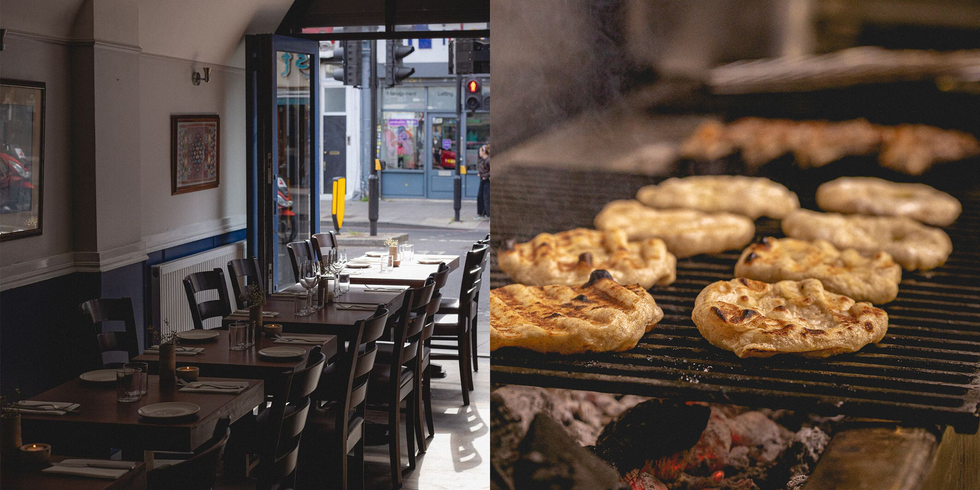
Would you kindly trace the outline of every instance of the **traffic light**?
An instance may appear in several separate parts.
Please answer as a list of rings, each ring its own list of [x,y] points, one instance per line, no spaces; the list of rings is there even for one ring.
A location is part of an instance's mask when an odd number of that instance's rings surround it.
[[[469,79],[465,85],[465,90],[466,94],[465,105],[466,110],[471,112],[481,110],[483,105],[482,87],[480,81],[476,79]]]
[[[400,40],[389,40],[386,45],[387,51],[386,55],[385,78],[385,85],[390,88],[411,76],[416,69],[403,66],[403,59],[416,49],[412,46],[408,46],[402,45]]]
[[[333,71],[333,78],[346,84],[356,87],[361,87],[361,74],[362,46],[361,41],[342,41],[333,51],[333,56],[324,60],[330,64],[337,64],[343,66]]]
[[[472,39],[457,39],[453,43],[450,53],[450,73],[466,75],[469,74],[490,74],[490,44],[488,40]]]

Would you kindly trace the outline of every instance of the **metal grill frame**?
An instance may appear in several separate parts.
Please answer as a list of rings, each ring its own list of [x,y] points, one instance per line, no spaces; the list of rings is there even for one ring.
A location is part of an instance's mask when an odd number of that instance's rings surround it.
[[[951,183],[944,189],[960,198],[965,210],[956,223],[944,229],[953,240],[954,250],[946,266],[924,273],[904,271],[897,300],[881,307],[889,313],[889,330],[880,344],[868,346],[858,352],[816,361],[795,356],[777,356],[766,359],[741,359],[704,341],[691,319],[694,300],[703,287],[715,281],[731,279],[740,250],[677,260],[677,280],[670,286],[649,289],[666,317],[629,352],[571,356],[545,355],[519,349],[503,349],[492,352],[492,383],[530,385],[779,408],[895,420],[913,424],[949,424],[959,433],[976,433],[980,420],[980,245],[980,189],[968,189],[978,181],[957,182],[941,175],[938,179]],[[571,172],[529,167],[509,167],[495,178],[493,236],[495,250],[509,238],[526,241],[538,233],[592,226],[592,218],[610,200],[632,198],[638,188],[664,179],[604,172]],[[818,172],[789,171],[779,167],[777,180],[798,192],[805,208],[818,209],[813,202],[813,189],[838,174],[869,175],[869,169],[846,162]],[[757,236],[783,236],[777,220],[762,218],[756,221]],[[500,287],[511,282],[497,267],[495,253],[492,258],[491,287]],[[907,176],[879,175],[892,180],[911,180]]]

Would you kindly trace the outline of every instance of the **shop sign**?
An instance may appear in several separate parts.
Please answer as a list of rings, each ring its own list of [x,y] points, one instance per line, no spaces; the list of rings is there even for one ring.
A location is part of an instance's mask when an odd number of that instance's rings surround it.
[[[450,139],[443,139],[442,142],[442,149],[446,150],[450,150],[452,146],[452,140]]]
[[[397,126],[406,127],[414,127],[418,125],[418,121],[414,119],[387,119],[387,123],[388,127],[399,127]]]

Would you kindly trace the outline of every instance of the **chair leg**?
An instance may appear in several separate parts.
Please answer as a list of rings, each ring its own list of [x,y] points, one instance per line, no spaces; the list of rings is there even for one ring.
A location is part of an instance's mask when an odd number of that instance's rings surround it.
[[[417,413],[417,402],[416,400],[417,392],[413,391],[406,400],[405,435],[406,439],[409,463],[409,468],[412,472],[416,468],[415,429]]]
[[[431,400],[431,366],[425,370],[423,382],[423,394],[422,398],[425,409],[425,413],[426,423],[430,436],[434,436],[434,427],[433,414]]]
[[[400,402],[395,398],[389,409],[389,451],[391,470],[393,488],[397,490],[402,487],[402,476],[400,462]]]
[[[353,461],[348,467],[348,476],[354,476],[355,485],[352,487],[364,490],[365,486],[364,477],[364,442],[363,439],[358,442],[353,450]],[[350,486],[345,486],[340,489],[343,490],[347,490]],[[352,480],[348,477],[348,481]]]
[[[467,358],[466,367],[466,376],[467,386],[469,391],[474,391],[473,377],[473,373],[471,365],[471,361],[473,354],[469,340],[469,336],[467,335],[463,344],[465,354],[463,355]]]
[[[460,373],[459,372],[461,386],[463,397],[463,406],[469,406],[469,384],[467,378],[467,371],[469,368],[470,361],[464,354],[468,340],[467,336],[464,334],[457,337],[458,360]]]
[[[473,370],[478,372],[478,361],[476,351],[477,353],[477,321],[475,317],[471,326],[471,334],[470,336],[471,340],[470,344],[471,348],[471,355]]]
[[[423,369],[421,369],[416,374],[415,387],[416,399],[415,423],[414,421],[415,431],[415,435],[419,449],[419,453],[424,454],[427,448],[426,440],[424,432],[424,425],[423,418],[425,411],[423,404],[423,391],[422,387],[423,381]]]

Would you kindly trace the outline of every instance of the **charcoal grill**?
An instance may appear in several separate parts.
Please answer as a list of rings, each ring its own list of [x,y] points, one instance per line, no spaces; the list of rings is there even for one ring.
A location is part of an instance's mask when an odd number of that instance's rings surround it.
[[[908,423],[951,425],[958,433],[976,433],[980,419],[980,245],[980,188],[976,188],[978,161],[954,163],[928,174],[925,181],[954,194],[964,205],[963,215],[946,230],[955,246],[947,265],[928,272],[904,272],[897,300],[884,306],[889,316],[889,329],[883,340],[858,352],[817,361],[783,355],[768,359],[744,359],[712,346],[702,338],[690,317],[697,294],[711,282],[731,279],[740,250],[677,260],[677,280],[671,285],[650,290],[666,317],[629,352],[570,356],[544,355],[517,349],[501,349],[492,354],[492,382],[531,385],[802,410],[901,421]],[[640,187],[663,179],[598,171],[563,171],[553,168],[510,166],[494,175],[492,236],[495,250],[509,237],[523,242],[542,232],[556,232],[576,227],[591,227],[594,216],[610,200],[632,198]],[[911,180],[905,176],[890,174],[868,161],[844,159],[821,169],[804,171],[776,163],[765,166],[762,171],[800,194],[803,206],[814,210],[813,191],[818,184],[840,175],[877,175],[894,180]],[[777,220],[763,218],[756,221],[757,236],[783,236]],[[491,287],[500,287],[510,283],[492,257]]]

